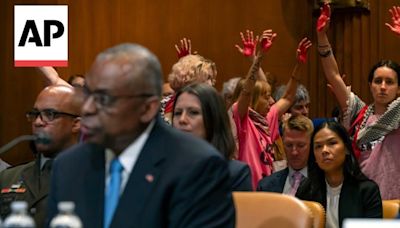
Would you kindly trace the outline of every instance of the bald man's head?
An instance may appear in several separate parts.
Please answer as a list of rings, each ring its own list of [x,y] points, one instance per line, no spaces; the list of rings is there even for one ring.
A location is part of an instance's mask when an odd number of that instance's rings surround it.
[[[30,117],[32,121],[32,128],[33,134],[44,134],[49,136],[51,142],[48,144],[37,143],[36,146],[37,151],[43,154],[47,157],[54,157],[56,154],[78,142],[78,138],[80,127],[80,110],[83,103],[83,97],[80,90],[72,87],[58,85],[55,85],[44,88],[39,94],[32,110],[30,113]]]
[[[162,82],[162,75],[161,66],[155,55],[151,53],[148,49],[136,44],[122,44],[117,46],[110,48],[99,54],[86,76],[85,85],[85,90],[87,97],[82,109],[82,130],[88,142],[99,144],[115,151],[122,151],[138,137],[156,117],[159,112]]]
[[[119,72],[121,77],[124,77],[126,84],[131,86],[131,89],[136,89],[138,83],[140,83],[139,87],[143,88],[147,91],[161,97],[162,91],[163,78],[161,66],[156,56],[146,48],[137,44],[125,43],[107,49],[98,55],[96,58],[95,64],[102,65],[112,62],[119,65]]]

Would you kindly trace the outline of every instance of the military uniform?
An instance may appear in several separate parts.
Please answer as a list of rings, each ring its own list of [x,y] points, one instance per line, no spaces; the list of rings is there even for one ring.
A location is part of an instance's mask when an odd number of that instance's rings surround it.
[[[14,201],[26,201],[28,204],[28,210],[34,219],[37,227],[44,227],[46,217],[47,205],[47,201],[49,190],[50,173],[51,165],[51,160],[47,161],[42,169],[40,169],[40,157],[34,161],[25,164],[10,168],[0,172],[0,187],[1,191],[0,196],[0,215],[3,219],[11,213],[10,203]]]

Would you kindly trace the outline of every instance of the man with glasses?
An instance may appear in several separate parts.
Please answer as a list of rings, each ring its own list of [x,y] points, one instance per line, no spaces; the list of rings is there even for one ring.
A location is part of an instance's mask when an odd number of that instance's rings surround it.
[[[111,48],[98,55],[94,63],[86,76],[84,91],[86,99],[82,109],[82,131],[86,138],[86,142],[65,152],[58,157],[54,164],[49,204],[49,218],[53,217],[57,212],[57,203],[61,201],[71,201],[75,203],[76,213],[83,221],[83,227],[234,227],[234,209],[230,187],[230,181],[227,163],[215,149],[207,143],[188,134],[176,130],[167,125],[159,116],[160,99],[162,91],[162,72],[160,64],[154,54],[143,47],[135,44],[122,44]]]
[[[0,214],[3,219],[10,213],[10,203],[13,201],[27,201],[29,211],[35,220],[37,227],[44,227],[47,207],[47,198],[50,186],[49,184],[51,164],[56,155],[65,149],[77,143],[80,130],[80,109],[83,103],[82,95],[78,90],[65,86],[50,86],[42,90],[38,96],[32,110],[26,113],[27,120],[31,122],[33,134],[44,136],[48,140],[38,140],[34,144],[36,158],[34,161],[5,170],[0,173]]]
[[[286,155],[288,167],[260,180],[256,191],[262,191],[282,193],[294,196],[300,184],[308,175],[307,168],[308,159],[310,151],[310,141],[313,130],[313,125],[310,119],[302,115],[295,116],[291,116],[288,120],[283,123],[283,137],[282,137]]]

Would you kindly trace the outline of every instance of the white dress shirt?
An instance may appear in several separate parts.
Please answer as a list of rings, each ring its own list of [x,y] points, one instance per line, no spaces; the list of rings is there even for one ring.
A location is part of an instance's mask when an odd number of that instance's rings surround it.
[[[154,127],[155,121],[152,121],[143,133],[123,151],[119,156],[119,160],[123,167],[121,178],[120,194],[122,194],[125,187],[128,181],[130,175],[143,148],[143,147],[147,140],[151,131]],[[114,159],[115,155],[112,150],[107,148],[105,153],[106,159],[105,175],[106,179],[105,193],[106,195],[107,191],[111,177],[109,171],[110,165],[112,160]]]
[[[294,170],[293,168],[289,167],[289,172],[287,177],[285,183],[283,191],[283,194],[285,194],[289,195],[291,192],[294,186],[292,186],[292,183],[294,183],[293,176],[294,172],[298,171],[302,174],[304,178],[308,177],[308,175],[307,166],[299,170]]]

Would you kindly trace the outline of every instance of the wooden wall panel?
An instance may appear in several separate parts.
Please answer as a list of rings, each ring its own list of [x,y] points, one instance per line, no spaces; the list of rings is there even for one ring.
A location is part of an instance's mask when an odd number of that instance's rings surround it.
[[[300,1],[274,0],[263,1],[253,0],[244,1],[180,0],[115,0],[111,1],[107,0],[9,0],[0,2],[0,28],[3,32],[0,38],[0,118],[0,146],[17,136],[30,133],[30,125],[25,120],[24,114],[32,105],[38,93],[44,86],[39,74],[33,68],[13,68],[13,4],[69,4],[69,67],[57,69],[64,79],[74,73],[86,73],[97,53],[120,42],[137,42],[149,48],[160,58],[166,78],[172,66],[177,60],[174,45],[184,36],[192,39],[193,49],[216,62],[218,70],[217,88],[221,88],[222,82],[232,77],[246,74],[250,63],[236,52],[234,45],[240,42],[239,32],[249,28],[260,34],[264,28],[273,28],[278,34],[275,44],[266,57],[262,67],[275,75],[279,84],[284,83],[288,80],[295,62],[295,52],[297,44],[302,37],[307,36],[315,41],[315,19],[313,6],[314,0]],[[330,33],[332,42],[342,72],[347,74],[347,82],[351,83],[356,92],[362,97],[371,99],[365,83],[369,67],[380,58],[385,57],[400,60],[399,41],[383,26],[390,18],[387,10],[394,4],[400,4],[394,0],[371,0],[371,10],[369,14],[355,13],[335,13]],[[312,101],[311,117],[328,116],[335,103],[334,98],[327,89],[315,46],[310,54],[310,60],[302,73],[302,83],[309,89]],[[26,145],[20,145],[1,157],[13,163],[19,163],[33,158]]]

